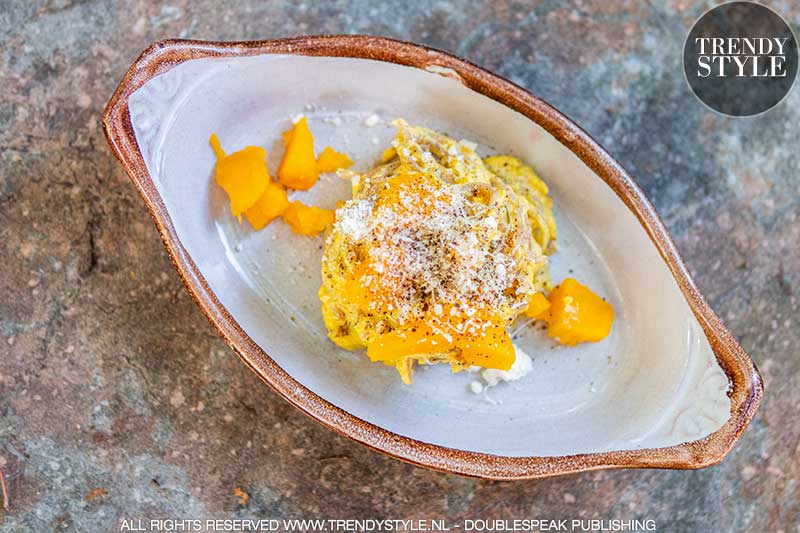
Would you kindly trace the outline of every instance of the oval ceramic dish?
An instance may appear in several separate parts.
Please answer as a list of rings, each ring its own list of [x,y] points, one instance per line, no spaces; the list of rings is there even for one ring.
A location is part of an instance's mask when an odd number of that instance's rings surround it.
[[[365,445],[401,459],[440,470],[495,479],[533,478],[611,467],[701,468],[722,460],[755,414],[763,390],[760,377],[752,362],[698,293],[661,221],[635,182],[592,138],[554,108],[518,86],[449,54],[402,42],[365,36],[322,36],[257,42],[219,43],[172,40],[153,44],[130,68],[106,108],[103,121],[108,141],[141,193],[179,273],[205,315],[249,367],[284,398],[321,423]],[[225,195],[213,182],[214,157],[207,140],[215,131],[228,151],[252,144],[265,146],[273,173],[281,154],[280,134],[300,112],[307,116],[319,148],[328,144],[351,155],[360,171],[373,166],[394,133],[387,120],[398,117],[476,142],[481,153],[511,153],[530,163],[551,186],[559,228],[559,251],[551,259],[556,282],[571,272],[610,300],[618,314],[611,336],[599,343],[560,349],[531,327],[522,329],[519,341],[534,358],[533,372],[518,382],[501,384],[478,396],[470,391],[469,383],[476,376],[439,367],[420,368],[411,387],[403,385],[392,368],[370,363],[363,353],[341,351],[326,338],[317,296],[322,239],[294,236],[281,220],[256,233],[230,216]],[[331,176],[297,198],[329,208],[350,192],[348,184]],[[383,119],[376,127],[364,119],[374,113]]]

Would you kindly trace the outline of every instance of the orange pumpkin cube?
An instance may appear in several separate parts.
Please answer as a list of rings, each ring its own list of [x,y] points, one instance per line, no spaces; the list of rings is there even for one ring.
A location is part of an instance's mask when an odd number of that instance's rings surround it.
[[[238,217],[255,204],[265,191],[270,180],[266,164],[267,151],[260,147],[248,146],[242,150],[226,155],[216,135],[212,134],[209,141],[217,157],[215,172],[216,182],[228,193],[232,214]]]
[[[404,358],[421,355],[443,353],[457,350],[458,363],[467,366],[473,365],[491,369],[509,370],[515,361],[516,352],[506,328],[506,324],[497,317],[489,316],[482,312],[473,315],[474,322],[482,325],[473,333],[456,333],[455,325],[465,319],[460,313],[452,313],[453,306],[440,306],[440,313],[414,322],[403,328],[382,335],[368,345],[367,354],[372,362],[380,361],[392,366],[397,366]],[[348,288],[349,292],[359,292],[352,289]],[[363,291],[357,297],[364,297]]]
[[[334,150],[330,147],[326,147],[322,152],[317,159],[317,168],[319,172],[333,172],[341,168],[349,168],[354,162],[345,154]]]
[[[313,206],[307,206],[298,201],[295,201],[290,203],[282,215],[284,219],[294,232],[303,235],[315,235],[325,230],[328,226],[334,222],[335,214],[333,210],[328,210]]]
[[[285,152],[278,170],[278,179],[284,186],[295,189],[304,190],[310,189],[317,181],[319,173],[314,151],[314,140],[305,117],[302,117],[294,126],[290,134],[284,134]]]
[[[516,357],[516,352],[505,326],[501,324],[492,324],[484,330],[480,336],[474,339],[465,339],[460,342],[461,356],[466,364],[478,366],[489,369],[509,370],[515,361]]]
[[[551,307],[551,303],[543,293],[535,293],[528,299],[528,306],[524,312],[525,315],[531,318],[538,318]]]
[[[614,318],[614,312],[612,306],[588,288],[572,278],[567,278],[551,292],[549,297],[550,308],[540,317],[548,323],[548,334],[563,344],[572,345],[583,342],[595,342],[604,339],[610,332]]]
[[[283,214],[289,205],[287,194],[283,186],[273,181],[269,181],[266,189],[260,198],[245,212],[245,216],[255,230],[260,230],[273,220]]]

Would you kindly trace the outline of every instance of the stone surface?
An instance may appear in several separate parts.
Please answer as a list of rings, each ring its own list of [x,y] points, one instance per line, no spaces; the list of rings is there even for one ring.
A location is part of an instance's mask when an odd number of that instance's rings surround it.
[[[117,530],[123,517],[208,517],[443,518],[454,523],[465,518],[653,518],[661,531],[798,531],[800,516],[800,329],[798,309],[800,274],[800,171],[797,154],[800,131],[800,91],[796,88],[776,110],[752,119],[727,119],[710,112],[691,96],[680,70],[680,51],[690,24],[703,12],[705,3],[666,1],[583,0],[566,7],[554,1],[436,2],[417,0],[396,6],[363,0],[313,3],[178,1],[168,4],[143,1],[10,1],[0,11],[0,460],[10,491],[10,509],[0,512],[0,531]],[[352,33],[385,35],[424,43],[455,53],[495,71],[550,101],[588,130],[637,178],[664,218],[702,291],[762,370],[767,392],[757,417],[733,452],[718,466],[700,471],[606,471],[531,482],[497,483],[435,473],[370,452],[311,421],[264,386],[221,341],[184,290],[137,193],[107,147],[100,126],[100,112],[130,62],[153,40],[176,36],[203,39],[258,39],[307,33]],[[786,0],[771,4],[798,29],[800,5]],[[237,486],[250,497],[237,498]]]

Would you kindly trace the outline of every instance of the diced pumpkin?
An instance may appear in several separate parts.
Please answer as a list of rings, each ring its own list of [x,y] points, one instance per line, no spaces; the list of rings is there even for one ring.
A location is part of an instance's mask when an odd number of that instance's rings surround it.
[[[487,368],[506,370],[510,369],[516,357],[515,350],[503,322],[491,317],[474,316],[474,322],[482,325],[473,333],[457,333],[452,324],[464,321],[466,317],[451,314],[452,306],[444,306],[440,315],[427,317],[404,327],[382,335],[368,345],[367,355],[374,362],[380,361],[397,368],[407,357],[440,354],[456,351],[453,359],[453,363],[465,366],[475,365]]]
[[[319,173],[314,151],[314,140],[304,116],[295,124],[288,137],[284,134],[284,140],[286,147],[284,155],[278,170],[278,179],[284,186],[295,189],[305,190],[309,189],[316,183]]]
[[[528,299],[528,306],[524,312],[525,315],[531,318],[537,318],[549,309],[551,305],[549,301],[545,295],[541,293],[535,293]]]
[[[345,154],[334,150],[330,147],[326,147],[322,152],[317,159],[317,170],[320,172],[333,172],[341,168],[349,168],[354,162]]]
[[[313,206],[307,206],[298,201],[295,201],[290,203],[282,215],[284,219],[294,232],[303,235],[315,235],[325,230],[335,220],[335,214],[333,210],[328,210]]]
[[[429,326],[422,323],[400,330],[396,330],[382,335],[368,345],[367,354],[372,362],[385,362],[391,365],[408,356],[424,354],[441,353],[453,348],[453,344],[440,333],[433,332]]]
[[[516,352],[509,335],[504,325],[492,324],[484,330],[480,336],[474,340],[464,339],[460,344],[462,358],[467,365],[473,365],[490,369],[509,370],[515,361]]]
[[[209,141],[216,155],[215,177],[216,181],[228,194],[233,215],[238,217],[256,203],[266,189],[270,179],[266,164],[266,152],[262,147],[248,146],[242,150],[226,155],[216,135],[212,134]]]
[[[279,184],[270,180],[265,191],[252,207],[245,212],[245,216],[255,230],[260,230],[273,220],[283,214],[289,205],[287,194],[284,188]]]
[[[588,288],[572,278],[567,278],[551,292],[549,298],[550,308],[540,316],[548,325],[548,336],[558,339],[561,344],[573,345],[583,342],[595,342],[604,339],[610,332],[614,318],[614,312],[612,306]]]

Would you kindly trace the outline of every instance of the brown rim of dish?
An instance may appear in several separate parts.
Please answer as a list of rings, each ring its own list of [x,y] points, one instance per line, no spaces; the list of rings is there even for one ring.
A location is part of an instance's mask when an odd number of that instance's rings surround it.
[[[171,40],[157,42],[144,51],[128,70],[103,113],[103,126],[108,142],[142,195],[172,260],[187,289],[211,323],[245,363],[274,390],[306,414],[326,426],[373,449],[408,462],[447,472],[492,479],[516,479],[537,478],[607,468],[660,468],[693,469],[717,464],[729,452],[755,414],[763,392],[762,380],[752,361],[701,296],[657,213],[633,179],[593,138],[553,107],[517,85],[453,55],[411,43],[363,35],[329,35],[246,42],[214,42]],[[719,430],[702,439],[669,447],[548,457],[507,457],[447,448],[395,434],[356,417],[326,401],[291,377],[245,333],[213,292],[180,241],[168,213],[142,158],[131,124],[128,105],[129,96],[150,79],[186,61],[200,58],[250,56],[266,54],[287,54],[370,59],[414,67],[453,77],[465,86],[523,114],[549,132],[601,177],[636,216],[667,264],[708,339],[718,361],[730,380],[731,416]]]

